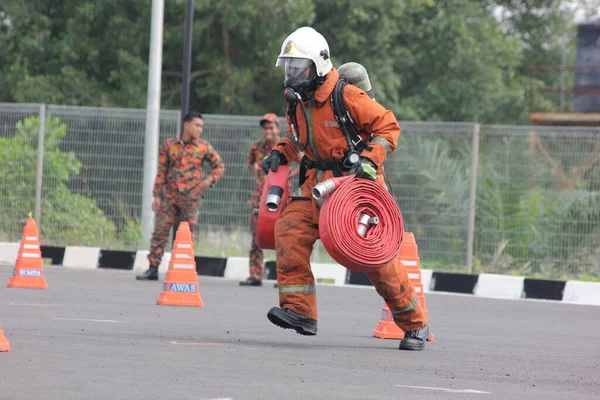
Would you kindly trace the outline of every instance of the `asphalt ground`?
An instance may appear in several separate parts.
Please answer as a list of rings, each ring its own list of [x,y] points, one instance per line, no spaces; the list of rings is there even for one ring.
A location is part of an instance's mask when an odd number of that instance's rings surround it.
[[[372,288],[318,286],[319,335],[309,338],[272,325],[265,316],[270,307],[277,304],[277,291],[271,284],[261,287],[239,287],[235,281],[199,276],[203,308],[155,305],[163,282],[138,282],[131,271],[105,270],[85,271],[46,266],[47,290],[6,288],[12,268],[0,265],[0,325],[11,344],[11,352],[0,354],[0,399],[237,399],[600,399],[600,307],[531,301],[510,301],[428,293],[427,306],[435,340],[421,352],[398,351],[398,341],[373,338],[383,302]]]

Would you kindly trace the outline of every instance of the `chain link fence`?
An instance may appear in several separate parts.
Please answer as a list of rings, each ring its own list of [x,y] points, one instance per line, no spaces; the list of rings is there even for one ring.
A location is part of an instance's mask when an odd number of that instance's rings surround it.
[[[594,280],[600,276],[600,128],[516,127],[489,126],[482,128],[477,185],[475,252],[479,269],[503,273],[513,273],[546,277],[575,277]]]
[[[407,230],[416,233],[423,267],[440,270],[486,272],[558,278],[600,279],[600,129],[493,126],[459,123],[423,123],[401,122],[402,132],[397,150],[385,161],[385,171],[405,220]],[[141,242],[141,217],[145,110],[13,104],[0,104],[0,241],[18,241],[28,212],[36,214],[42,243],[57,245],[90,245],[113,249],[138,249]],[[246,163],[251,143],[259,139],[258,116],[205,115],[204,137],[224,159],[226,171],[220,182],[208,192],[203,200],[196,250],[198,254],[221,256],[247,255],[250,245],[249,224],[251,209],[247,201],[255,183]],[[179,111],[163,110],[160,117],[160,142],[179,134]],[[331,260],[322,249],[313,258],[324,263]]]
[[[14,241],[20,238],[27,213],[34,211],[36,180],[37,173],[36,166],[39,131],[39,118],[40,106],[32,104],[1,104],[0,109],[0,241]]]

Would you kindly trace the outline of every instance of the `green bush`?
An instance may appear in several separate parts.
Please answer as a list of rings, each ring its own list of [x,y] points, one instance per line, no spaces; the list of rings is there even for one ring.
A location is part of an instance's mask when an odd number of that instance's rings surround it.
[[[45,125],[43,181],[42,186],[41,219],[38,223],[42,242],[49,244],[64,245],[95,245],[107,241],[115,241],[116,231],[114,223],[107,219],[94,200],[79,194],[72,193],[68,187],[69,179],[78,174],[81,166],[74,153],[62,151],[59,146],[67,131],[66,125],[56,118],[48,118]],[[5,240],[16,240],[20,237],[26,217],[35,208],[35,193],[38,133],[39,133],[39,118],[31,117],[17,123],[14,137],[0,139],[0,176],[2,176],[2,190],[3,194],[0,198],[0,209],[4,210],[0,225],[0,231]]]

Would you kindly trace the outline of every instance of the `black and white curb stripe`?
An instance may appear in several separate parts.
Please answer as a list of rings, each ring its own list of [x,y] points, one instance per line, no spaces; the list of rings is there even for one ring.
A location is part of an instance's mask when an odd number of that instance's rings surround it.
[[[600,305],[600,282],[590,282],[551,280],[492,274],[462,274],[422,269],[422,281],[425,292],[444,292],[468,294],[480,297],[504,299],[534,299],[553,300],[579,304]],[[52,265],[61,265],[69,268],[86,269],[104,268],[139,271],[148,269],[147,251],[130,251],[108,250],[92,247],[70,246],[65,247],[41,245],[42,258],[49,260]],[[219,277],[241,280],[248,278],[248,257],[217,257],[195,256],[196,268],[199,275]],[[340,265],[314,263],[311,267],[317,283],[340,286],[353,285],[371,285],[365,274],[350,271]],[[20,243],[8,242],[0,242],[0,263],[14,265]],[[265,279],[276,279],[275,261],[266,261]],[[170,259],[170,253],[165,253],[159,272],[166,272]]]
[[[93,269],[100,268],[143,271],[149,267],[147,259],[148,251],[129,251],[107,250],[96,247],[69,246],[65,247],[41,245],[42,258],[49,260],[52,265],[59,265],[70,268],[83,269]],[[224,277],[227,258],[196,256],[195,259],[197,272],[201,275]],[[0,243],[0,263],[14,265],[18,253],[19,243]],[[170,253],[166,253],[159,268],[159,272],[166,272],[170,258]]]
[[[479,297],[506,299],[528,299],[553,300],[571,303],[594,305],[600,305],[600,282],[590,282],[537,279],[514,276],[491,274],[484,273],[480,274],[466,274],[432,271],[428,287],[424,278],[425,291],[469,294]],[[349,283],[370,284],[364,274],[352,272]]]

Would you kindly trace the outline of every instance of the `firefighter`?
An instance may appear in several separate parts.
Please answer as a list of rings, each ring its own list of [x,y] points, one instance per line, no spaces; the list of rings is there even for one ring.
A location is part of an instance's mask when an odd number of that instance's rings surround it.
[[[170,138],[165,141],[160,151],[158,165],[153,191],[154,200],[151,208],[156,214],[154,232],[152,236],[150,251],[148,257],[149,269],[142,274],[135,276],[139,280],[158,280],[158,267],[162,259],[171,227],[174,225],[176,217],[181,221],[187,221],[193,236],[196,230],[200,213],[201,200],[205,192],[220,180],[224,172],[224,165],[220,156],[208,142],[200,138],[203,132],[204,122],[201,114],[194,112],[189,112],[184,116],[183,133],[180,138]],[[209,176],[205,178],[202,167],[205,162],[209,164],[212,170]]]
[[[318,221],[319,205],[311,196],[311,189],[318,183],[335,176],[354,174],[359,178],[377,181],[384,185],[382,162],[395,150],[400,133],[400,127],[393,113],[385,108],[356,86],[347,85],[343,93],[345,105],[364,143],[354,163],[349,163],[351,151],[346,133],[341,129],[335,118],[331,103],[332,92],[340,76],[332,64],[328,44],[323,36],[310,27],[302,27],[288,36],[283,43],[275,65],[284,69],[285,98],[288,102],[287,122],[290,128],[261,164],[265,172],[277,170],[279,165],[286,165],[296,158],[299,151],[304,151],[305,155],[301,169],[301,196],[294,197],[275,224],[275,245],[280,307],[272,307],[267,316],[272,323],[284,329],[292,329],[303,335],[317,335],[317,303],[315,283],[310,264],[310,257],[314,243],[319,237]],[[387,265],[367,274],[374,287],[390,308],[395,322],[406,334],[398,346],[403,350],[422,350],[430,334],[425,312],[403,266],[395,259]]]

